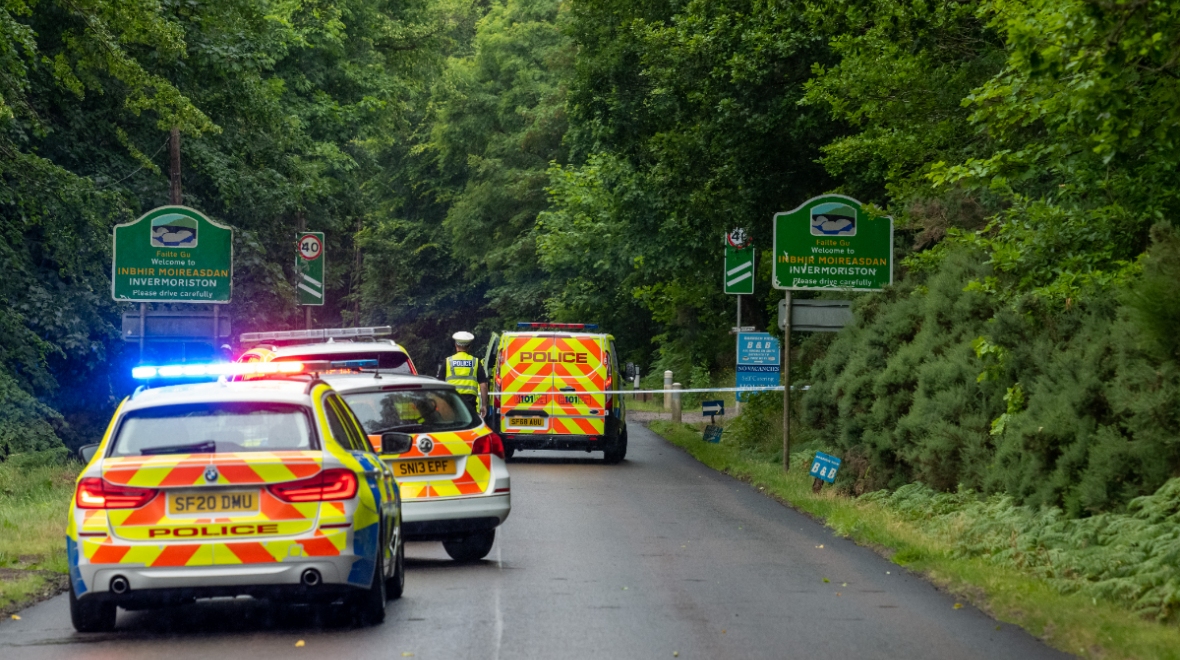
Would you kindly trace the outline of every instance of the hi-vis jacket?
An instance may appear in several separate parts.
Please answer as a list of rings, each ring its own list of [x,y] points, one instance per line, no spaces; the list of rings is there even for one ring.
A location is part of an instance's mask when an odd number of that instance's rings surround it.
[[[478,376],[479,360],[464,351],[448,357],[445,362],[445,381],[454,386],[460,395],[470,395],[479,396],[479,381]]]

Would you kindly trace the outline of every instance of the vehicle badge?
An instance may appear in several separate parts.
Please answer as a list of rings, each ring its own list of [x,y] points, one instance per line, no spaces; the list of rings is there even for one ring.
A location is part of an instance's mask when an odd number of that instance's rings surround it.
[[[219,472],[215,466],[209,466],[204,473],[204,477],[207,482],[212,483],[216,482],[219,477]]]
[[[428,454],[434,449],[434,442],[429,436],[423,435],[418,438],[417,443],[417,447],[422,454]]]

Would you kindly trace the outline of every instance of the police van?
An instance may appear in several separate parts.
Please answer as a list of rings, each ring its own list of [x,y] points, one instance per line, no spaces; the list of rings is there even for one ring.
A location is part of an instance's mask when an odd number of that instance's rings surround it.
[[[594,332],[598,325],[575,323],[519,323],[516,331],[493,336],[486,359],[494,390],[491,406],[493,427],[500,431],[506,456],[511,457],[516,451],[527,449],[602,451],[606,463],[618,463],[624,459],[627,449],[626,414],[622,396],[612,393],[622,382],[613,335]]]

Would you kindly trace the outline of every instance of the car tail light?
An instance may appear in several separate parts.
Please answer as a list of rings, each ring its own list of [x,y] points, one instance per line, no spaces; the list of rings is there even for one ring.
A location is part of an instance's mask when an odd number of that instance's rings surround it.
[[[315,477],[272,485],[267,488],[276,498],[286,502],[308,502],[346,500],[351,499],[357,494],[358,482],[354,473],[346,469],[337,468],[323,471]]]
[[[503,459],[504,457],[504,449],[502,440],[498,434],[494,433],[490,433],[476,439],[473,443],[472,450],[472,454],[490,454],[495,455]]]
[[[101,478],[93,477],[81,479],[76,490],[76,507],[83,509],[128,509],[139,508],[151,501],[158,493],[157,489],[142,488],[113,484]]]

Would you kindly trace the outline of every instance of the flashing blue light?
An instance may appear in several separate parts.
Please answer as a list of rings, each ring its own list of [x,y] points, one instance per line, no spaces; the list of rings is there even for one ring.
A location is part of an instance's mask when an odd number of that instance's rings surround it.
[[[156,377],[157,373],[156,367],[152,366],[143,366],[139,367],[132,368],[132,378],[138,380],[148,380]]]
[[[326,367],[328,363],[278,362],[266,362],[262,363],[222,363],[200,364],[184,364],[157,366],[140,366],[132,369],[132,378],[139,380],[150,380],[158,378],[208,378],[241,376],[297,374],[305,371],[305,366],[313,365]]]

